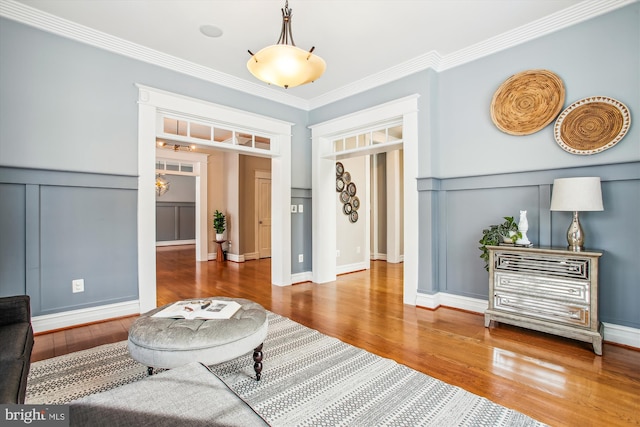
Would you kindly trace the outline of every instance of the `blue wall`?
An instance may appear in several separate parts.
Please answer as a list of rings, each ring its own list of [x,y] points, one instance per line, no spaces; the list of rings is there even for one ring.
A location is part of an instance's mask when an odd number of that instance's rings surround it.
[[[137,83],[292,122],[292,158],[305,160],[292,163],[292,187],[310,187],[310,131],[306,128],[308,112],[240,92],[44,32],[4,18],[0,19],[0,221],[0,252],[0,295],[27,293],[31,295],[33,316],[138,299],[137,242],[138,92]],[[85,278],[85,292],[71,294],[71,280]]]
[[[594,156],[574,156],[557,147],[550,126],[532,135],[517,137],[501,133],[491,122],[489,107],[493,92],[511,74],[531,68],[546,68],[560,75],[566,86],[565,106],[586,96],[601,95],[617,98],[629,107],[633,121],[640,108],[640,4],[635,4],[464,65],[438,72],[425,70],[365,92],[307,112],[84,45],[0,18],[0,233],[0,294],[25,292],[46,295],[47,301],[36,300],[35,315],[137,298],[136,243],[137,136],[137,91],[135,82],[295,123],[292,144],[292,203],[305,205],[305,214],[292,217],[292,256],[303,250],[306,256],[304,266],[292,259],[293,273],[310,270],[311,236],[311,147],[308,126],[415,93],[419,94],[419,190],[420,248],[419,293],[445,292],[487,299],[487,278],[476,246],[481,229],[507,215],[517,215],[519,210],[528,209],[530,237],[535,243],[563,246],[568,215],[547,211],[553,177],[591,175],[602,176],[605,211],[583,215],[589,246],[605,250],[601,268],[601,320],[640,329],[640,315],[633,302],[639,301],[640,264],[634,243],[640,240],[637,216],[640,206],[640,131],[636,124],[616,147]],[[76,300],[63,297],[78,274],[97,287]],[[118,255],[103,265],[97,261],[123,250],[126,260]],[[93,203],[102,198],[111,202],[110,206]]]
[[[487,300],[488,282],[478,248],[482,229],[501,221],[503,216],[518,216],[520,210],[528,210],[529,238],[537,245],[566,247],[566,232],[570,219],[567,213],[549,211],[552,179],[569,176],[602,176],[605,212],[590,212],[582,215],[588,246],[606,251],[601,262],[600,312],[603,321],[640,329],[640,313],[630,301],[640,301],[640,256],[635,244],[640,238],[637,216],[640,209],[640,128],[633,123],[640,108],[640,4],[634,4],[613,12],[472,62],[439,72],[427,70],[311,111],[310,123],[319,123],[414,93],[419,94],[419,177],[418,181],[420,230],[419,293],[430,294],[441,292]],[[493,124],[490,114],[491,99],[500,84],[510,76],[526,69],[548,69],[559,75],[564,82],[566,93],[564,108],[582,98],[597,95],[613,97],[626,104],[632,114],[632,125],[625,138],[614,147],[597,155],[580,156],[567,153],[555,142],[552,124],[531,135],[514,136],[503,133]]]

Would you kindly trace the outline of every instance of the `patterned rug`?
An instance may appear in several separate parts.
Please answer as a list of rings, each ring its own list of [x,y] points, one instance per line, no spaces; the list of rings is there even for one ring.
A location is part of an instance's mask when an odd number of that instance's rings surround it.
[[[264,368],[260,382],[254,380],[252,353],[211,368],[234,390],[273,426],[374,426],[541,426],[542,424],[520,413],[423,374],[389,359],[385,359],[308,328],[282,316],[269,312],[269,332],[264,344]],[[26,403],[62,404],[86,395],[106,390],[144,378],[147,368],[130,358],[124,341],[33,363],[29,374]]]

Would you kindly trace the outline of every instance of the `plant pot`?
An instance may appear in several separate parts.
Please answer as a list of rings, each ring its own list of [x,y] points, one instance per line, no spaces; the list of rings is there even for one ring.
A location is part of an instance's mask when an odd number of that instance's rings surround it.
[[[503,243],[513,243],[512,237],[517,233],[513,231],[509,231],[509,236],[501,236],[503,241]]]
[[[221,233],[216,233],[216,241],[220,241],[224,240],[224,235]]]

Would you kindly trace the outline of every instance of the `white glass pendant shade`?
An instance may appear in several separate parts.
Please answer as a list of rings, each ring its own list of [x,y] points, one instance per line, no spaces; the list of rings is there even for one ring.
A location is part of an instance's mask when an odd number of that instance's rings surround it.
[[[263,48],[249,59],[247,66],[250,72],[257,78],[267,83],[287,88],[294,87],[312,82],[319,78],[324,72],[326,68],[326,64],[324,60],[318,56],[310,52],[297,47],[293,45],[281,44],[277,44]]]
[[[294,44],[291,28],[292,11],[288,6],[288,0],[281,10],[283,19],[281,32],[278,42],[274,45],[266,47],[254,54],[249,50],[251,57],[247,63],[248,70],[257,78],[267,83],[286,88],[295,87],[312,82],[321,77],[327,66],[323,59],[313,54],[314,46],[308,51],[299,48]]]

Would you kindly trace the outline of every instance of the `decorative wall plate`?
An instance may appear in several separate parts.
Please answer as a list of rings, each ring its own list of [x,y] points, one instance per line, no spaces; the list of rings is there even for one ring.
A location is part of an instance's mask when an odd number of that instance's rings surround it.
[[[354,196],[351,201],[351,203],[353,207],[354,210],[358,210],[360,206],[360,202],[358,197],[356,196]]]
[[[340,195],[340,199],[342,203],[346,203],[349,202],[350,198],[350,197],[349,193],[345,190],[346,191],[342,191]]]
[[[351,182],[347,185],[347,190],[346,190],[351,197],[355,196],[357,189],[355,183]]]
[[[341,162],[337,162],[336,165],[336,175],[337,177],[341,177],[343,175],[344,171],[344,167],[342,163]]]
[[[336,180],[336,190],[337,192],[341,192],[344,190],[345,184],[342,178],[338,177]]]
[[[345,171],[342,177],[346,185],[347,184],[351,182],[351,176],[349,172],[347,171]]]
[[[562,80],[555,74],[547,70],[538,69],[526,71],[513,75],[504,82],[494,94],[491,104],[491,117],[495,125],[503,132],[514,135],[526,135],[534,133],[544,128],[556,118],[562,109],[565,97],[565,90]]]
[[[586,155],[596,154],[614,146],[625,136],[630,127],[631,119],[628,108],[621,102],[611,98],[602,96],[593,96],[576,101],[564,110],[557,119],[554,128],[554,138],[563,150],[573,154]]]
[[[349,215],[349,220],[353,223],[357,222],[358,218],[358,212],[356,211],[352,211]]]
[[[353,211],[352,206],[351,204],[347,202],[343,206],[343,210],[344,214],[348,215]]]

